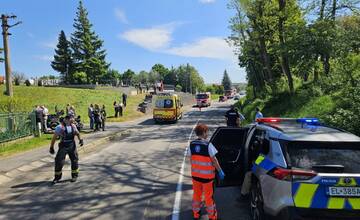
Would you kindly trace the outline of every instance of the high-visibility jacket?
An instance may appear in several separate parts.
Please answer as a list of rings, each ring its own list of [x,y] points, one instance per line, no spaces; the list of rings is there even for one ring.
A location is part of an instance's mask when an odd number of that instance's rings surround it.
[[[214,179],[215,177],[215,168],[212,162],[210,157],[208,148],[209,144],[210,143],[204,140],[195,140],[190,143],[191,159],[191,173],[193,177],[195,177],[205,179]]]

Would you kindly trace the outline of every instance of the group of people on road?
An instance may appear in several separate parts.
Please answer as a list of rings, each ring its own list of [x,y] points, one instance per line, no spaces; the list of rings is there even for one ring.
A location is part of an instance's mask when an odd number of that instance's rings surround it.
[[[105,132],[105,124],[107,115],[105,105],[102,105],[101,109],[100,106],[97,104],[90,104],[90,105],[88,108],[88,115],[90,122],[90,129],[95,131],[99,131],[101,128],[103,132],[104,130]]]

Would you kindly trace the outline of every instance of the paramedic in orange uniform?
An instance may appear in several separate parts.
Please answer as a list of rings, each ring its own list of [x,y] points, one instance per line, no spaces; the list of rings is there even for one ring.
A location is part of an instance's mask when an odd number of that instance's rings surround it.
[[[210,220],[218,220],[217,213],[215,203],[213,197],[213,184],[215,177],[215,169],[217,170],[220,180],[224,179],[225,175],[220,166],[215,156],[217,152],[216,148],[210,143],[206,140],[208,136],[208,127],[204,124],[200,124],[195,127],[195,132],[198,138],[190,143],[190,147],[188,153],[191,158],[191,171],[193,186],[193,198],[192,207],[193,211],[194,219],[200,219],[200,212],[202,200],[202,196],[204,192],[205,203],[208,216]]]

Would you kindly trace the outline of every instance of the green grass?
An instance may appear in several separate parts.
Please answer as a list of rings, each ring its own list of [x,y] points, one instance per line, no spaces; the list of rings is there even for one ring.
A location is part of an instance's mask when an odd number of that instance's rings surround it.
[[[211,94],[211,99],[214,101],[218,101],[220,96],[222,95],[219,94]]]
[[[242,111],[246,118],[248,123],[253,122],[255,115],[255,108],[258,107],[261,109],[265,117],[289,117],[293,118],[304,117],[316,117],[324,120],[325,122],[327,116],[334,111],[335,103],[331,95],[316,94],[316,90],[315,92],[303,90],[298,90],[293,96],[285,92],[278,95],[267,100],[256,99],[251,101],[244,100],[242,106],[239,102],[238,105]]]
[[[113,102],[116,100],[118,103],[121,99],[121,94],[118,90],[104,89],[95,90],[83,89],[59,88],[41,87],[33,86],[29,87],[23,86],[14,86],[14,98],[11,99],[1,93],[0,96],[0,113],[7,112],[9,104],[10,102],[14,108],[14,112],[31,112],[35,105],[45,105],[49,110],[51,114],[54,113],[56,104],[59,109],[65,109],[66,105],[69,104],[74,106],[78,115],[80,115],[85,122],[89,121],[87,114],[87,109],[90,104],[94,104],[105,105],[107,109],[107,116],[114,116]],[[124,117],[118,118],[117,119],[109,118],[109,121],[127,121],[142,116],[143,114],[137,111],[137,106],[143,99],[145,95],[129,96],[128,97],[128,105],[124,113]],[[0,91],[4,91],[4,85],[0,85]]]
[[[36,138],[24,139],[12,142],[1,144],[0,145],[0,157],[7,156],[9,156],[17,153],[26,151],[40,147],[41,147],[48,144],[49,146],[52,137],[53,136],[49,134],[45,134],[40,137]]]

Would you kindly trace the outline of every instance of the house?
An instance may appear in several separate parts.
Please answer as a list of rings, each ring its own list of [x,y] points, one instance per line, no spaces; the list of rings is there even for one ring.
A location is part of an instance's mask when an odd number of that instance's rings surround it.
[[[0,84],[4,84],[5,82],[5,77],[0,75]]]

